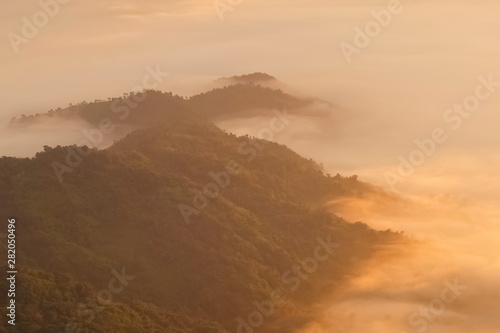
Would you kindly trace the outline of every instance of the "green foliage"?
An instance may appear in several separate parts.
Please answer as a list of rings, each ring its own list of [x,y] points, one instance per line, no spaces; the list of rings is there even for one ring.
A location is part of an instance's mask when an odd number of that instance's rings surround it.
[[[153,90],[127,93],[118,98],[110,98],[106,101],[98,100],[90,103],[84,102],[63,109],[51,110],[45,113],[27,116],[23,115],[19,118],[12,118],[9,125],[13,127],[27,126],[54,117],[61,119],[82,119],[98,127],[103,119],[108,119],[114,124],[126,124],[138,127],[146,127],[153,126],[161,122],[174,121],[180,118],[192,117],[196,114],[206,118],[212,118],[223,115],[236,114],[243,111],[258,110],[282,109],[286,108],[291,109],[305,106],[313,102],[312,100],[297,98],[282,91],[264,87],[252,82],[254,80],[271,80],[257,73],[247,76],[235,77],[236,82],[243,82],[219,88],[187,98],[175,95],[170,92],[164,92]]]
[[[9,214],[17,219],[18,230],[19,290],[19,326],[22,332],[63,332],[63,326],[72,321],[82,322],[79,305],[106,287],[113,276],[110,271],[125,268],[135,279],[89,322],[83,321],[82,332],[154,332],[155,326],[162,329],[158,332],[187,333],[220,333],[235,329],[236,319],[253,311],[253,301],[270,299],[272,290],[279,291],[288,307],[299,307],[324,292],[324,288],[347,272],[352,263],[351,258],[368,256],[373,245],[397,236],[377,232],[361,224],[351,225],[321,208],[325,199],[364,191],[368,187],[353,178],[325,176],[317,163],[303,158],[284,146],[248,137],[236,137],[184,109],[182,98],[158,92],[150,92],[146,103],[140,109],[143,115],[131,113],[129,121],[135,122],[144,115],[144,125],[152,121],[162,125],[134,132],[105,151],[94,151],[59,183],[51,165],[54,161],[64,163],[67,152],[64,147],[46,148],[32,159],[0,158],[0,200],[9,207]],[[281,279],[282,273],[304,258],[312,255],[318,237],[330,236],[342,245],[328,263],[295,294]],[[178,204],[193,206],[193,197],[213,180],[209,174],[224,171],[232,160],[241,166],[241,173],[231,176],[229,184],[186,224],[179,210]],[[102,116],[117,116],[109,113],[111,101],[77,106],[85,119],[94,123]],[[252,146],[253,142],[263,147],[252,160],[239,152],[242,145]],[[209,100],[219,103],[218,90],[211,94],[195,98],[200,105]],[[235,90],[248,89],[243,86],[233,86]],[[259,90],[264,99],[267,92]]]
[[[238,84],[227,86],[223,88],[216,88],[211,91],[191,97],[188,101],[189,106],[194,110],[206,116],[210,117],[222,115],[235,114],[242,111],[264,109],[262,110],[277,109],[281,110],[286,108],[291,109],[308,105],[311,101],[294,97],[280,90],[276,90],[251,83],[247,84],[239,83]]]

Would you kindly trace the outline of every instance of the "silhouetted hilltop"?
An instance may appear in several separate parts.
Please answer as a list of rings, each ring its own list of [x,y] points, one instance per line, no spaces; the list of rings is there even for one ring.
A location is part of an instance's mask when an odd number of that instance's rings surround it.
[[[153,90],[148,90],[141,93],[137,92],[127,93],[121,97],[104,100],[97,100],[93,102],[83,102],[64,108],[60,108],[43,113],[29,116],[23,115],[18,118],[13,118],[10,123],[10,127],[19,127],[26,126],[52,118],[71,119],[79,119],[84,120],[91,124],[98,126],[103,119],[108,119],[114,123],[134,125],[139,127],[146,126],[150,126],[176,117],[185,116],[192,112],[183,97],[170,93]]]
[[[241,83],[246,84],[250,83],[257,84],[267,84],[273,82],[280,83],[275,77],[265,73],[259,72],[254,72],[256,73],[247,74],[236,76],[224,77],[220,78],[215,81],[217,83],[229,85],[234,84]]]
[[[190,114],[197,114],[208,119],[239,117],[237,118],[251,117],[258,113],[265,114],[274,109],[287,109],[289,113],[300,113],[315,116],[322,113],[315,108],[315,103],[330,104],[313,98],[296,97],[280,89],[260,85],[259,82],[278,82],[274,77],[261,73],[244,75],[221,79],[230,80],[234,83],[205,92],[188,98],[176,95],[170,92],[163,92],[155,90],[127,93],[120,97],[90,102],[83,102],[63,108],[59,108],[43,113],[38,113],[34,115],[23,115],[14,118],[9,122],[12,128],[28,126],[52,119],[80,119],[97,126],[102,119],[109,119],[115,123],[125,124],[139,127],[150,126],[166,121],[173,117]]]
[[[238,84],[214,89],[208,92],[191,97],[188,102],[191,108],[201,114],[207,115],[210,117],[222,116],[227,117],[235,116],[242,117],[254,115],[256,111],[268,111],[274,109],[282,110],[287,109],[293,113],[293,110],[299,108],[312,104],[313,100],[297,98],[282,91],[260,86],[251,83],[249,84]]]

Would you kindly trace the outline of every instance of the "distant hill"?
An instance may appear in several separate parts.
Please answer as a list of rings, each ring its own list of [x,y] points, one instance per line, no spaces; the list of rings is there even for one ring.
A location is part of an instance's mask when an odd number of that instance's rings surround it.
[[[156,124],[160,121],[166,121],[171,117],[176,117],[180,115],[190,113],[191,111],[186,101],[183,97],[169,93],[152,90],[149,90],[142,93],[134,92],[125,94],[121,97],[104,100],[97,100],[93,102],[83,102],[64,108],[60,108],[43,113],[13,118],[10,123],[10,127],[23,127],[52,118],[73,119],[79,119],[84,120],[90,124],[97,126],[104,119],[109,119],[114,123],[118,123],[132,125],[138,127],[147,127]]]
[[[113,121],[138,127],[148,127],[177,114],[197,113],[210,120],[214,120],[222,118],[242,118],[269,113],[274,109],[287,109],[289,113],[299,113],[313,116],[324,115],[324,111],[318,111],[316,107],[317,102],[330,107],[329,103],[313,98],[296,97],[280,89],[264,85],[265,82],[279,82],[272,76],[262,73],[251,74],[220,79],[219,83],[226,82],[223,86],[188,98],[176,95],[170,92],[164,92],[153,90],[127,93],[120,97],[110,98],[106,100],[97,100],[93,102],[84,102],[34,115],[22,115],[11,120],[10,127],[15,128],[21,128],[52,119],[82,119],[93,125],[99,126],[98,122],[105,118],[111,119]]]
[[[271,83],[280,83],[275,77],[268,74],[259,72],[254,73],[241,75],[237,76],[223,77],[216,80],[215,82],[226,85],[239,84],[237,83],[246,84],[256,84],[263,85]]]
[[[293,113],[295,109],[312,105],[314,101],[310,99],[301,99],[288,94],[280,90],[276,90],[251,83],[247,84],[239,83],[222,88],[216,88],[211,91],[194,96],[189,99],[188,104],[192,109],[213,119],[215,117],[229,117],[233,116],[242,117],[255,115],[255,111],[261,113],[274,109],[281,110],[286,109]]]
[[[369,186],[357,181],[355,177],[327,176],[315,162],[303,158],[284,146],[249,137],[239,137],[224,132],[200,115],[204,98],[208,104],[217,103],[219,90],[211,95],[193,98],[195,108],[180,97],[158,92],[148,93],[146,100],[123,120],[146,127],[132,133],[106,150],[88,150],[77,147],[47,147],[33,158],[16,158],[4,157],[0,159],[0,199],[6,208],[2,212],[3,220],[15,217],[17,226],[19,274],[17,302],[19,307],[18,332],[67,332],[67,323],[75,324],[83,332],[132,332],[219,333],[236,331],[239,317],[246,319],[256,308],[255,302],[265,302],[279,294],[279,307],[260,329],[264,332],[292,332],[285,323],[291,318],[298,323],[306,318],[308,305],[371,255],[377,245],[392,241],[400,236],[387,232],[375,231],[360,223],[350,224],[326,211],[322,205],[328,198],[367,191]],[[306,279],[293,278],[284,283],[283,275],[314,254],[319,239],[340,244]],[[97,123],[101,117],[119,117],[120,113],[110,113],[111,100],[75,106],[65,112],[72,112],[92,123]],[[111,282],[117,273],[134,276],[119,292],[110,294]],[[255,87],[235,86],[236,90],[261,92],[264,102],[278,93]],[[61,183],[53,168],[66,166]],[[239,166],[239,173],[225,176],[229,167]],[[261,102],[242,99],[241,105]],[[182,206],[191,208],[188,220]],[[103,301],[104,295],[113,296],[111,301]],[[291,290],[298,280],[301,288]],[[3,284],[0,293],[7,294]],[[87,155],[79,158],[79,150]]]

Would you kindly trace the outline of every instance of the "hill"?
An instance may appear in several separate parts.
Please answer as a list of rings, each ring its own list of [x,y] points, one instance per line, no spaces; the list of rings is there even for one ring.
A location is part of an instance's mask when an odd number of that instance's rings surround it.
[[[256,85],[252,83],[246,84],[239,83],[237,84],[228,86],[221,88],[216,88],[208,92],[193,96],[189,99],[188,103],[192,109],[213,119],[216,117],[247,117],[255,114],[247,111],[257,111],[258,113],[267,112],[273,109],[289,109],[293,114],[293,110],[310,105],[314,102],[313,100],[297,98],[282,91]]]
[[[268,87],[263,83],[280,82],[268,74],[257,73],[229,78],[222,78],[220,82],[225,82],[222,87],[215,88],[209,91],[189,97],[184,97],[176,95],[171,92],[163,92],[156,90],[151,90],[127,93],[120,97],[110,98],[106,100],[96,100],[92,102],[83,102],[63,108],[54,109],[33,115],[22,115],[11,119],[9,127],[25,129],[31,125],[54,119],[71,119],[84,120],[90,124],[98,126],[100,121],[105,118],[111,119],[114,123],[118,122],[132,126],[136,128],[152,126],[175,114],[181,114],[196,113],[208,119],[215,120],[222,117],[227,118],[236,117],[240,118],[251,117],[257,114],[266,114],[275,109],[281,110],[286,109],[291,113],[308,113],[318,116],[318,112],[314,106],[319,103],[325,106],[331,105],[321,100],[294,96],[276,87]],[[311,107],[310,111],[303,111],[307,107]]]
[[[378,244],[391,241],[399,237],[389,232],[375,231],[360,223],[351,224],[327,212],[322,205],[327,198],[365,191],[370,187],[352,178],[326,176],[315,162],[303,158],[284,146],[250,137],[239,137],[226,133],[185,107],[181,97],[152,92],[141,110],[149,113],[143,127],[155,118],[156,126],[135,131],[105,151],[79,147],[47,147],[33,158],[22,159],[6,157],[0,158],[0,199],[8,209],[3,211],[1,219],[15,218],[18,241],[18,261],[20,268],[17,300],[19,309],[18,330],[24,332],[129,332],[224,333],[249,325],[253,313],[261,313],[265,332],[289,332],[307,318],[307,306],[368,257]],[[95,113],[83,108],[78,111],[92,123],[107,112],[106,101],[98,103],[103,110]],[[171,107],[164,110],[152,106],[165,97]],[[56,165],[68,167],[61,182],[55,171]]]
[[[261,85],[265,86],[265,85],[273,83],[277,84],[281,83],[274,77],[266,73],[258,72],[249,74],[238,75],[227,77],[223,77],[216,80],[215,81],[216,84],[221,84],[226,86],[239,83],[246,84],[253,83],[251,84]]]

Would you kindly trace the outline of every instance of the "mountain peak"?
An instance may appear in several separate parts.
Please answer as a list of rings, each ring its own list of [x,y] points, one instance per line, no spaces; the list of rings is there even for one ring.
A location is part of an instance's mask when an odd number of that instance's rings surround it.
[[[250,74],[237,75],[229,77],[223,77],[215,81],[218,82],[225,82],[229,81],[233,83],[250,83],[257,84],[265,82],[275,81],[279,81],[276,78],[266,73],[259,72],[255,72]]]

